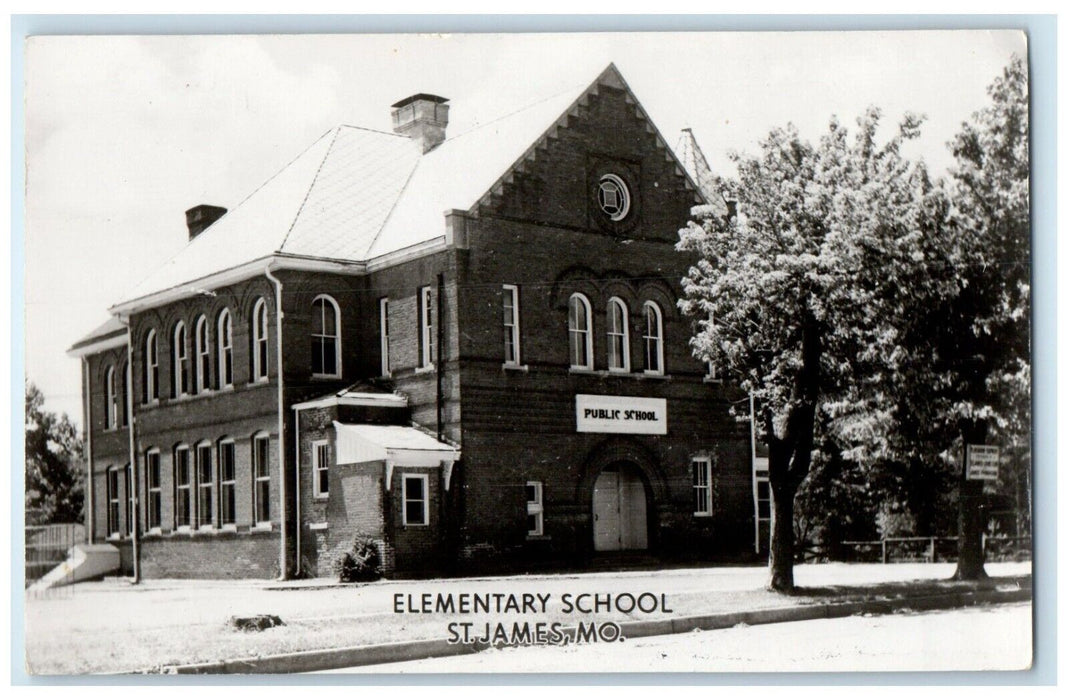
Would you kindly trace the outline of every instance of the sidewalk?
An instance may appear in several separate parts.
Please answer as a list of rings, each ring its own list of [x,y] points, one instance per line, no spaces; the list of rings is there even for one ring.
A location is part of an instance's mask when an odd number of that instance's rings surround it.
[[[827,613],[830,605],[881,600],[887,612],[923,597],[948,601],[947,596],[966,596],[978,588],[990,591],[1000,589],[1017,598],[1029,598],[1030,563],[990,563],[986,569],[993,579],[983,586],[949,582],[953,564],[834,564],[797,566],[795,574],[800,593],[789,597],[763,590],[767,570],[762,567],[731,567],[414,581],[387,581],[364,585],[335,586],[329,581],[293,582],[150,581],[136,587],[114,582],[77,585],[71,597],[26,601],[26,640],[28,664],[33,673],[60,673],[157,671],[179,665],[207,671],[223,660],[260,659],[311,652],[373,646],[388,654],[390,644],[430,643],[448,636],[450,622],[541,622],[573,625],[579,622],[615,622],[633,630],[630,635],[663,633],[665,623],[684,626],[699,618],[718,615],[755,615],[778,608],[808,608],[802,614]],[[524,614],[509,610],[464,615],[456,610],[424,613],[396,612],[397,596],[418,606],[423,597],[508,594],[548,597],[544,609]],[[574,598],[584,593],[618,598],[620,594],[663,596],[664,608],[650,612],[610,610],[583,614],[564,611],[563,596]],[[236,632],[225,624],[230,616],[264,613],[280,615],[286,626],[255,633]],[[246,667],[244,672],[271,672],[262,662],[256,669]],[[756,622],[743,617],[730,624]],[[449,645],[455,654],[464,645]]]

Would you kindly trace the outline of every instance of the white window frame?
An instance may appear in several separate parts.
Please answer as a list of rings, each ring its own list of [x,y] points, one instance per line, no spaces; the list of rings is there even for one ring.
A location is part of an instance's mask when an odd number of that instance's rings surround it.
[[[316,499],[326,499],[329,495],[329,476],[330,448],[328,440],[317,440],[311,442],[311,456],[313,487],[313,494]],[[326,472],[327,482],[327,488],[325,491],[321,489],[321,481],[320,476],[321,472]],[[325,464],[321,463],[324,461],[320,454],[325,454]],[[324,448],[321,453],[320,448]]]
[[[695,495],[694,508],[694,515],[700,517],[709,517],[713,516],[712,461],[709,455],[698,455],[691,458],[691,481],[696,483],[691,484]],[[704,493],[705,510],[701,510],[698,506],[702,497],[698,495],[703,491]],[[701,475],[704,479],[697,479],[699,465],[701,469]]]
[[[217,502],[219,527],[223,530],[235,530],[237,521],[237,504],[236,483],[237,463],[236,446],[234,440],[230,438],[224,438],[218,441],[216,451],[216,470],[218,485],[218,495]],[[224,494],[228,489],[232,495],[233,504],[229,522],[226,518],[224,500]],[[227,479],[223,468],[224,463],[223,456],[226,451],[229,452],[231,471],[230,479]]]
[[[195,483],[196,479],[194,474],[195,466],[193,456],[193,452],[187,444],[180,444],[174,448],[173,474],[175,495],[174,502],[174,527],[177,532],[188,532],[192,529],[196,514]],[[179,515],[179,492],[186,491],[185,524],[181,523]],[[180,459],[178,455],[184,453],[187,480],[183,483],[179,481],[179,465]]]
[[[106,471],[106,492],[108,508],[106,522],[107,535],[109,539],[121,538],[122,534],[121,517],[121,499],[119,495],[119,466],[111,466]]]
[[[434,291],[432,286],[420,287],[418,309],[419,314],[420,344],[420,368],[425,369],[432,369],[436,360],[436,340],[435,336],[436,326],[434,315],[435,309]]]
[[[121,426],[124,427],[128,426],[130,422],[130,390],[132,379],[132,374],[131,365],[128,361],[123,363],[122,368],[122,375],[121,392],[118,397],[118,403],[121,408],[117,411]]]
[[[212,444],[206,440],[197,444],[193,452],[194,460],[194,481],[196,492],[195,519],[195,526],[197,530],[213,530],[215,526],[215,518],[217,505],[215,485],[216,475],[216,468],[213,457],[214,450]],[[206,454],[208,462],[208,478],[206,482],[202,480],[201,467],[201,454]],[[208,495],[208,504],[206,508],[210,520],[206,524],[202,517],[204,507],[203,502],[205,490]]]
[[[145,475],[147,498],[145,515],[147,532],[154,533],[161,532],[162,524],[162,468],[159,448],[151,448],[145,452]],[[153,501],[155,501],[158,517],[153,519]],[[155,481],[153,481],[153,461],[155,465]]]
[[[544,532],[544,490],[542,481],[526,481],[526,487],[534,487],[535,491],[535,500],[527,499],[527,513],[528,517],[534,515],[537,519],[537,527],[533,530],[528,529],[527,534],[528,537],[536,537],[543,536]]]
[[[212,360],[210,337],[210,328],[206,317],[202,315],[197,318],[195,326],[195,339],[194,344],[196,365],[194,375],[194,391],[198,394],[209,392],[211,388],[210,376],[211,372]]]
[[[252,379],[254,383],[268,381],[269,359],[269,349],[268,328],[269,316],[266,302],[261,296],[254,305],[252,316]]]
[[[118,413],[116,403],[115,369],[114,365],[108,365],[105,374],[105,395],[104,430],[115,430],[118,426]]]
[[[380,346],[380,372],[382,377],[391,377],[389,334],[389,297],[384,297],[379,300],[379,324]]]
[[[519,290],[517,286],[512,284],[503,284],[502,289],[502,304],[504,340],[504,365],[511,367],[519,367],[521,363],[520,340],[520,321]],[[511,320],[509,323],[508,314],[511,309]]]
[[[257,527],[269,527],[271,522],[270,485],[271,480],[270,467],[270,442],[269,433],[261,432],[253,436],[251,443],[251,454],[253,498],[253,521]],[[261,521],[260,516],[261,507],[265,503],[267,519]],[[265,443],[261,463],[259,447],[260,443]],[[265,482],[267,486],[265,498],[261,493],[261,486]]]
[[[316,378],[338,378],[342,376],[341,336],[342,332],[342,322],[340,308],[336,301],[330,295],[317,295],[312,302],[312,312],[314,313],[319,303],[323,302],[322,308],[323,334],[311,333],[312,338],[321,338],[325,345],[325,341],[332,338],[334,346],[335,362],[334,372],[313,372],[312,376]],[[325,316],[328,304],[333,309],[334,317],[334,336],[326,335]],[[326,369],[325,362],[323,369]]]
[[[580,293],[573,293],[569,299],[568,304],[568,347],[570,368],[574,370],[592,370],[594,366],[593,351],[593,321],[592,308],[586,296]],[[573,321],[577,320],[572,313],[572,308],[577,303],[584,315],[586,328],[582,329],[575,327]],[[579,347],[579,342],[584,351],[586,364],[575,364],[574,349]]]
[[[224,308],[219,314],[216,326],[217,332],[217,384],[220,389],[231,388],[234,384],[233,357],[233,329],[232,316],[228,308]]]
[[[428,475],[424,474],[404,474],[402,477],[402,521],[404,526],[428,526],[430,521],[429,512],[430,505],[429,490],[429,482]],[[409,500],[422,503],[423,518],[423,522],[409,522],[408,518],[407,507]],[[422,483],[422,499],[409,499],[408,494],[408,486],[409,480],[420,480]]]
[[[614,373],[630,373],[629,322],[628,308],[625,302],[618,297],[610,297],[606,309],[606,338],[608,346],[606,352],[608,371]],[[617,337],[621,346],[621,364],[613,367],[613,342]],[[614,309],[619,309],[621,316],[621,328],[613,331]]]
[[[642,305],[645,317],[646,329],[643,338],[645,350],[645,374],[652,375],[661,375],[665,374],[664,359],[663,315],[659,305],[652,301],[647,301]],[[655,328],[650,328],[650,310],[655,321]],[[650,369],[651,359],[656,359],[656,369]],[[655,342],[655,355],[652,347]]]
[[[132,537],[134,530],[134,518],[136,507],[136,495],[134,488],[133,468],[132,464],[127,464],[124,468],[124,483],[126,506],[126,523],[125,534]]]
[[[172,368],[174,383],[172,394],[174,398],[181,398],[189,395],[189,384],[190,376],[188,339],[184,322],[179,321],[175,326],[172,336]]]
[[[145,404],[151,404],[159,400],[159,393],[158,350],[157,335],[155,329],[151,329],[146,337],[145,344]]]

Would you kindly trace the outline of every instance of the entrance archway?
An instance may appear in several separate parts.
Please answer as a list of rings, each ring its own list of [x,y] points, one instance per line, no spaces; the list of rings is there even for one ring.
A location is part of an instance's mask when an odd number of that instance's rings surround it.
[[[647,519],[648,499],[646,487],[638,469],[632,463],[620,462],[605,467],[598,476],[594,484],[592,502],[594,541],[594,551],[648,550],[648,523]]]

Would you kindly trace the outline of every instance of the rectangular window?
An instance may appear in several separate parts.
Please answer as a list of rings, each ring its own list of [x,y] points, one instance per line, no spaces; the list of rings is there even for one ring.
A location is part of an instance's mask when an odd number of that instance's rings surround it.
[[[434,298],[433,289],[428,286],[420,289],[419,298],[420,333],[420,354],[421,366],[425,368],[430,367],[434,364],[436,358],[435,353],[435,333],[436,327],[434,315]]]
[[[158,450],[153,450],[146,453],[147,507],[147,530],[158,530],[161,526],[162,507],[160,454]]]
[[[191,526],[192,518],[192,475],[190,467],[190,453],[188,447],[183,446],[176,448],[174,456],[175,506],[175,526],[177,530],[187,529]]]
[[[526,486],[527,512],[527,518],[528,536],[541,536],[543,533],[543,517],[544,513],[543,502],[543,487],[541,482],[537,481],[527,481]]]
[[[758,475],[756,483],[757,489],[757,516],[759,520],[770,520],[771,516],[771,503],[770,484],[766,474],[762,476]]]
[[[428,525],[428,478],[424,475],[405,475],[403,482],[403,522],[404,526],[415,525]]]
[[[196,526],[202,529],[209,528],[214,526],[213,515],[215,510],[214,495],[214,477],[212,467],[212,450],[210,445],[205,444],[197,446],[196,455],[197,507],[197,515]]]
[[[694,515],[707,516],[712,515],[711,470],[711,462],[706,456],[692,460],[694,504]]]
[[[386,377],[391,376],[390,361],[389,332],[389,302],[388,298],[382,298],[379,302],[379,322],[380,338],[381,376]]]
[[[109,537],[117,537],[121,535],[121,527],[119,523],[120,513],[119,476],[117,468],[109,468],[106,474],[107,500],[108,505],[107,516],[107,529]]]
[[[503,285],[502,299],[503,303],[504,358],[505,364],[515,366],[520,365],[519,343],[520,337],[518,288],[514,285]]]
[[[236,521],[235,466],[235,446],[232,441],[219,443],[218,465],[220,484],[219,496],[220,500],[220,516],[219,521],[222,526],[235,525]]]
[[[327,441],[316,441],[311,444],[312,455],[313,491],[316,498],[324,498],[328,496],[329,490],[329,445]]]
[[[135,493],[133,488],[132,469],[131,465],[127,464],[124,470],[124,492],[126,495],[126,535],[132,535],[134,530],[134,525],[136,502]]]
[[[252,445],[252,454],[254,486],[254,519],[257,524],[265,524],[270,522],[270,491],[269,438],[265,435],[254,437]]]

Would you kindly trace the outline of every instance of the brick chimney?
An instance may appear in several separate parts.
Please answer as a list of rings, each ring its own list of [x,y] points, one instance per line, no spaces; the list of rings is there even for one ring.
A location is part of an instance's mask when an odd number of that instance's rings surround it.
[[[189,240],[193,240],[194,238],[228,212],[226,208],[205,204],[200,204],[186,211],[186,222],[189,232]]]
[[[408,136],[420,142],[423,154],[444,142],[448,118],[449,107],[447,98],[421,93],[405,98],[391,106],[393,129],[395,133]]]

